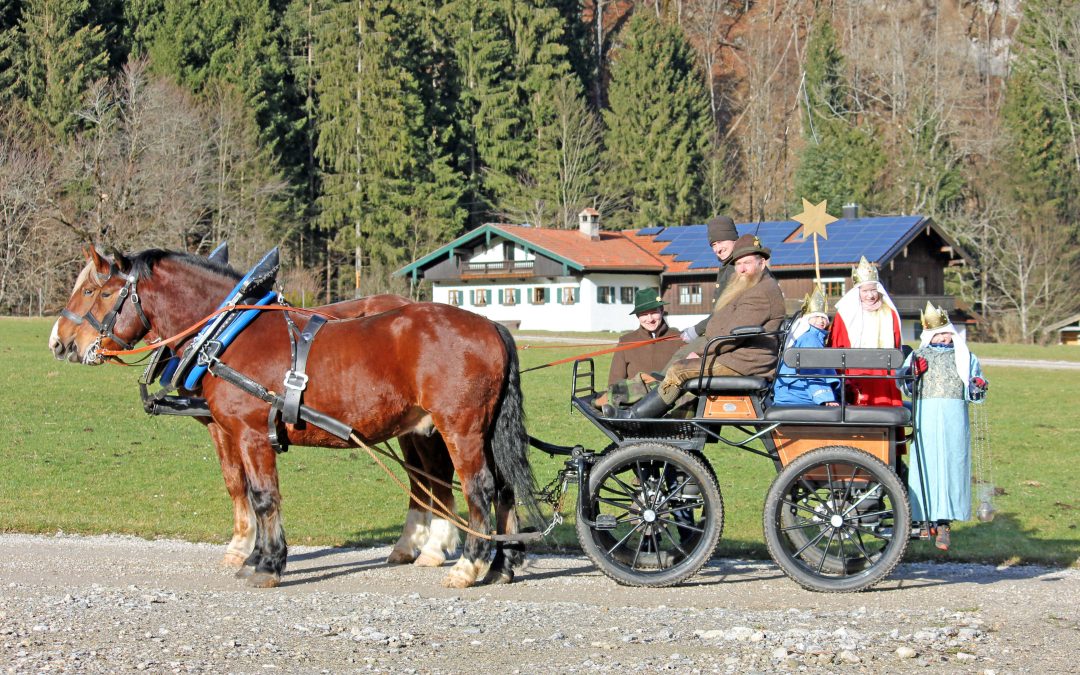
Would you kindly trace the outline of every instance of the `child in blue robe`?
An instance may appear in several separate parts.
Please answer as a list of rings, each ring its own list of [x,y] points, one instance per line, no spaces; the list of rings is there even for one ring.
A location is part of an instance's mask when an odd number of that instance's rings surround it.
[[[798,373],[799,377],[785,377],[796,373],[796,369],[781,362],[773,390],[773,405],[783,406],[792,405],[821,405],[834,406],[838,405],[834,387],[839,382],[835,378],[821,377],[836,374],[832,369],[799,369]],[[807,298],[804,304],[804,313],[791,328],[785,350],[797,348],[824,348],[829,324],[825,296],[818,289],[815,293]],[[816,377],[801,377],[804,375],[813,375]]]

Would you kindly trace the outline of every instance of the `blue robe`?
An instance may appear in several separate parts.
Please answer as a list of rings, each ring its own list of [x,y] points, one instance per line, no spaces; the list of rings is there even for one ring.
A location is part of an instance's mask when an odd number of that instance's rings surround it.
[[[839,382],[835,378],[817,377],[784,377],[784,375],[792,375],[796,372],[794,368],[781,362],[773,390],[773,405],[820,405],[837,401],[833,385]],[[785,349],[802,348],[823,348],[827,332],[811,325],[806,332],[801,335]],[[811,369],[801,368],[798,375],[836,375],[832,369]]]
[[[971,457],[968,402],[981,402],[982,394],[976,394],[972,385],[966,386],[957,372],[953,346],[927,345],[909,355],[908,362],[917,355],[927,359],[928,369],[916,383],[915,417],[916,431],[908,458],[908,489],[913,522],[968,520],[971,514]],[[970,380],[982,376],[981,366],[973,353],[970,357]],[[904,381],[905,393],[911,393],[909,383]]]

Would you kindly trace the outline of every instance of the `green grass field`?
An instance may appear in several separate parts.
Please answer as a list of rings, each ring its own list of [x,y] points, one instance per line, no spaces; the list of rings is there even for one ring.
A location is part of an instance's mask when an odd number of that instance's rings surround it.
[[[0,410],[6,431],[0,454],[0,530],[10,532],[118,533],[225,543],[231,534],[231,510],[208,433],[192,419],[145,416],[135,386],[142,368],[88,367],[54,361],[45,346],[52,321],[4,318],[0,320]],[[954,549],[943,555],[926,543],[912,542],[907,558],[1076,566],[1080,557],[1080,497],[1075,492],[1077,454],[1071,441],[1080,428],[1080,378],[1075,371],[987,367],[993,390],[981,411],[990,419],[994,479],[1003,494],[994,501],[999,514],[992,523],[969,522],[954,526]],[[393,541],[402,523],[407,499],[362,451],[295,448],[279,458],[287,533],[291,543],[343,545]],[[726,525],[719,553],[726,556],[765,557],[760,514],[766,489],[775,474],[770,461],[745,451],[708,446],[725,502]],[[607,439],[569,407],[570,364],[523,374],[529,433],[550,442],[602,449]],[[987,356],[1065,360],[1067,348],[1045,348],[975,345],[974,352]],[[597,348],[570,347],[523,349],[523,369]],[[563,504],[569,522],[560,526],[548,546],[577,548],[572,519],[574,493]],[[539,485],[553,479],[562,463],[534,450],[532,457]],[[609,357],[599,357],[596,372],[606,375]]]

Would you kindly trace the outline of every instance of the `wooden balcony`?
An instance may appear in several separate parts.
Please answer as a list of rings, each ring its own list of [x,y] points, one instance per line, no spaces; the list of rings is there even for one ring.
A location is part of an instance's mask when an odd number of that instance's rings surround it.
[[[482,263],[474,262],[460,264],[459,271],[461,279],[524,278],[534,276],[534,260],[504,260],[503,261]]]

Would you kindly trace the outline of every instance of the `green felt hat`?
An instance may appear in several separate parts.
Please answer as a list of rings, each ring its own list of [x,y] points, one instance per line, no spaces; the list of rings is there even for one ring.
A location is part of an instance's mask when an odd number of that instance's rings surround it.
[[[648,288],[638,289],[635,295],[634,308],[630,313],[634,315],[653,310],[666,305],[662,298],[658,293],[656,289]]]

